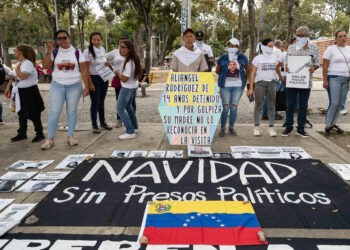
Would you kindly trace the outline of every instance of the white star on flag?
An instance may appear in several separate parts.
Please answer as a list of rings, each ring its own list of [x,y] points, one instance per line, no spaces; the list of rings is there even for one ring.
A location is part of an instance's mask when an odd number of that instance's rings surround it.
[[[185,220],[188,222],[191,220],[187,219]]]
[[[207,214],[204,216],[208,217],[210,215]]]
[[[194,219],[196,217],[192,216],[191,215],[191,219]]]
[[[217,222],[221,222],[221,220],[217,220]]]
[[[201,216],[200,212],[199,214],[198,212],[197,216]]]
[[[219,226],[223,227],[226,225],[222,224]]]
[[[215,219],[214,215],[213,217],[210,218]]]
[[[182,225],[185,227],[188,225],[186,223]]]

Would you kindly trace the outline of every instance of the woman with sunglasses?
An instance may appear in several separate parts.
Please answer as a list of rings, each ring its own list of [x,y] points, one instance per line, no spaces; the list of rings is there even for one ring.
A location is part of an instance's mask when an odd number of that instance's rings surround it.
[[[55,33],[55,38],[58,44],[58,48],[54,49],[54,45],[55,41],[51,40],[47,41],[47,54],[43,61],[43,69],[53,68],[52,79],[50,90],[50,109],[48,121],[48,138],[45,143],[41,146],[41,150],[49,149],[55,145],[54,141],[54,137],[62,110],[65,101],[68,115],[68,134],[67,143],[72,146],[78,145],[78,140],[73,137],[77,119],[77,111],[79,102],[81,95],[88,96],[90,91],[95,89],[92,85],[89,91],[89,83],[88,68],[84,57],[80,50],[76,50],[70,43],[70,40],[68,32],[64,30],[60,30]],[[81,78],[83,78],[84,88],[82,87]]]
[[[95,88],[95,91],[90,91],[91,104],[90,111],[92,123],[92,132],[96,134],[100,133],[99,127],[97,125],[97,112],[99,116],[100,128],[107,130],[113,129],[105,121],[105,115],[104,104],[108,88],[108,81],[104,81],[98,73],[97,74],[96,66],[103,64],[106,66],[111,67],[111,65],[106,59],[106,54],[105,50],[101,45],[102,41],[102,37],[101,33],[97,32],[90,33],[90,43],[89,47],[85,50],[83,54],[86,60],[89,67],[90,77],[91,81]]]
[[[138,87],[138,80],[142,72],[140,60],[138,56],[132,41],[126,39],[120,41],[119,51],[121,56],[125,57],[121,70],[117,70],[116,72],[121,81],[121,88],[118,99],[117,107],[117,111],[120,117],[126,128],[126,133],[119,136],[120,139],[130,139],[135,138],[138,131],[138,125],[135,112],[132,106],[133,99],[135,98]]]

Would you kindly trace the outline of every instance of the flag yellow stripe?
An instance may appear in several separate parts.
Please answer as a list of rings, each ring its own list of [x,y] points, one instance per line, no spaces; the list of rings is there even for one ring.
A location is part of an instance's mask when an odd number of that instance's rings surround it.
[[[255,214],[254,210],[250,202],[245,204],[239,201],[157,201],[151,202],[149,204],[148,214],[178,213],[180,214],[191,213],[200,213],[204,214],[209,213],[218,213],[237,214],[250,213]],[[168,208],[161,210],[157,209],[160,205]]]

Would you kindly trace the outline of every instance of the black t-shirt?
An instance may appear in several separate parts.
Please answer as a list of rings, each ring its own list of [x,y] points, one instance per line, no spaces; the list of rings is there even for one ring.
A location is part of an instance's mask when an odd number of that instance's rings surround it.
[[[139,82],[141,82],[145,76],[146,77],[147,77],[145,82],[149,83],[149,80],[147,72],[144,68],[142,71],[142,74],[140,78],[139,77]]]

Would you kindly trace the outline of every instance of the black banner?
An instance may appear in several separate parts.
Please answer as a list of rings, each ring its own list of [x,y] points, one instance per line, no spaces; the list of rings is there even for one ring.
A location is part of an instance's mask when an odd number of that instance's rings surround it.
[[[147,201],[156,200],[224,200],[228,201],[237,200],[251,200],[262,228],[323,228],[350,229],[350,187],[323,164],[318,160],[277,160],[201,159],[95,159],[90,162],[84,162],[77,168],[40,202],[36,208],[31,214],[31,218],[22,222],[22,226],[140,226]]]
[[[93,235],[41,234],[8,234],[0,239],[0,249],[3,250],[59,250],[71,249],[94,250],[181,250],[278,250],[341,250],[350,249],[350,240],[336,239],[318,239],[296,238],[268,238],[269,245],[251,246],[237,246],[185,245],[173,245],[169,246],[165,245],[157,246],[140,246],[137,242],[137,236],[117,235]]]

